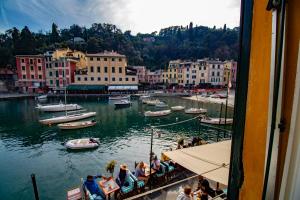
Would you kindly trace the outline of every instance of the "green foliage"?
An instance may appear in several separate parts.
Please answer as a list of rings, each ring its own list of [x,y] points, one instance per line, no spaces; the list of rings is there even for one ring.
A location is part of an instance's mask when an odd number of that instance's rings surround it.
[[[202,26],[195,26],[192,22],[187,26],[174,26],[162,29],[158,32],[143,34],[132,35],[130,31],[123,32],[113,24],[107,24],[95,23],[89,28],[79,26],[75,24],[66,29],[59,30],[56,24],[53,23],[51,33],[31,33],[28,27],[25,26],[20,32],[17,28],[13,28],[0,35],[0,51],[5,53],[0,58],[1,66],[9,64],[15,65],[14,55],[21,54],[31,54],[42,53],[48,50],[52,50],[59,48],[67,47],[85,52],[92,53],[100,52],[106,50],[114,50],[127,56],[129,65],[145,65],[152,69],[165,68],[170,60],[175,59],[188,59],[192,60],[207,57],[223,59],[237,59],[238,41],[239,28],[230,29],[225,26],[218,29],[214,26],[213,28]],[[73,43],[73,37],[79,37],[84,39],[86,43]]]

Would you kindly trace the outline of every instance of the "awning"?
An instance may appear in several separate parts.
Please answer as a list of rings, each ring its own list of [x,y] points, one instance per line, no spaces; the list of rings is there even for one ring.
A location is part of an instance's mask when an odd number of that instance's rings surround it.
[[[101,91],[105,90],[105,86],[103,85],[77,85],[71,84],[73,85],[68,85],[67,88],[68,91],[89,91],[93,90],[91,91],[96,91],[100,90]]]
[[[186,148],[172,151],[164,152],[163,154],[185,168],[190,170],[197,174],[201,175],[209,179],[220,183],[224,185],[228,184],[230,159],[231,143],[231,139],[226,141],[218,142],[210,144],[202,145],[194,147]]]
[[[138,90],[138,86],[136,85],[117,85],[113,86],[108,86],[108,89],[109,91],[114,90]]]

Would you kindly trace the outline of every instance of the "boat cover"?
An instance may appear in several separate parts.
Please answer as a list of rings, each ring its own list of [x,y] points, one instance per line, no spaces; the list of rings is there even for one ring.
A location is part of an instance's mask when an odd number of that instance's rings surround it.
[[[190,170],[197,174],[201,175],[209,179],[220,183],[227,186],[228,182],[229,172],[230,159],[231,145],[231,140],[224,141],[187,148],[172,151],[164,152],[163,154],[185,168]]]

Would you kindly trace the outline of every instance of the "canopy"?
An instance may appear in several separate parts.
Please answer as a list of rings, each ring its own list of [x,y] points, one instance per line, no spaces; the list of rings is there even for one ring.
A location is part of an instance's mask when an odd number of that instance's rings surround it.
[[[114,90],[138,90],[138,86],[136,85],[116,85],[114,86],[108,86],[108,90],[111,90],[109,91]]]
[[[68,85],[67,88],[67,90],[72,91],[86,91],[91,90],[95,91],[99,90],[101,91],[105,90],[105,86],[103,85],[79,85],[71,84],[73,85]]]
[[[210,144],[202,145],[194,147],[186,148],[172,151],[164,152],[163,154],[185,168],[190,170],[197,174],[202,175],[207,178],[214,181],[218,182],[224,185],[228,185],[229,169],[230,159],[231,143],[231,139],[226,141],[218,142]]]

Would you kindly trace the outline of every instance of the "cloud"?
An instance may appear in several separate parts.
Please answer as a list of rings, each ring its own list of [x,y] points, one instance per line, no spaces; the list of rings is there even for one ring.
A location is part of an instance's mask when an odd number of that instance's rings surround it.
[[[22,27],[27,25],[34,30],[50,30],[52,22],[58,23],[59,28],[68,27],[73,24],[78,24],[84,26],[89,26],[93,23],[111,23],[116,25],[123,30],[132,30],[133,33],[142,32],[149,32],[156,31],[162,28],[173,25],[187,25],[191,20],[195,24],[211,26],[222,26],[225,22],[228,27],[238,26],[239,16],[239,0],[155,0],[0,0],[0,9],[1,15],[0,24],[0,28],[10,28],[14,26]]]

